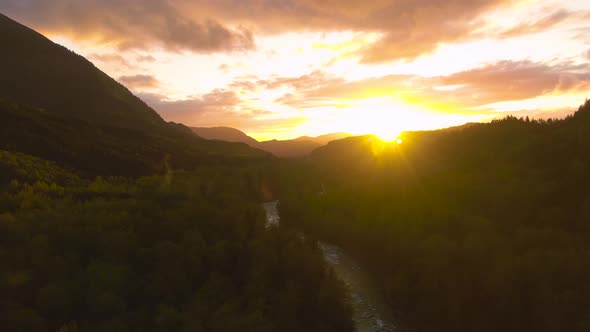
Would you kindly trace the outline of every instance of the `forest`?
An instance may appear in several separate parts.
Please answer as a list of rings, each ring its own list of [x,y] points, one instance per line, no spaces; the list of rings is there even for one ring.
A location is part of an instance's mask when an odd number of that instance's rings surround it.
[[[416,331],[589,331],[590,327],[590,157],[590,102],[586,101],[574,115],[562,120],[534,120],[510,117],[487,124],[473,124],[441,131],[405,133],[402,144],[380,142],[374,135],[337,141],[315,151],[311,157],[297,162],[284,162],[275,169],[279,183],[283,222],[303,229],[317,238],[340,245],[355,255],[371,269],[398,316]]]
[[[253,331],[352,331],[354,327],[346,289],[324,262],[316,243],[286,229],[265,227],[266,221],[261,202],[272,198],[267,170],[274,158],[267,153],[243,144],[204,140],[182,124],[166,121],[124,86],[101,71],[90,61],[0,13],[0,42],[7,46],[0,53],[0,258],[0,331],[28,332],[127,331],[209,331],[230,332]]]
[[[168,122],[127,88],[81,56],[0,13],[0,54],[0,301],[0,331],[49,332],[107,331],[266,332],[354,332],[354,294],[324,258],[323,245],[335,245],[372,274],[376,290],[384,294],[397,322],[412,332],[590,332],[590,100],[565,119],[540,120],[510,116],[490,123],[473,123],[441,130],[407,132],[391,143],[370,135],[335,140],[326,145],[304,140],[305,153],[321,144],[306,158],[280,159],[247,144],[204,139],[180,123]],[[556,91],[570,80],[583,87],[586,66],[567,63],[538,81],[558,80],[557,86],[534,90]],[[305,89],[311,105],[325,98],[312,92],[322,82],[344,87],[345,79],[307,76],[276,81]],[[229,100],[204,94],[196,106],[220,112],[236,102],[237,95]],[[279,199],[281,227],[267,227],[262,203]],[[535,80],[528,78],[505,87],[509,97]],[[525,60],[510,80],[540,68]],[[193,25],[170,19],[164,25],[192,32]],[[230,33],[212,21],[207,26],[219,37]],[[214,80],[197,71],[190,80]],[[442,85],[448,94],[465,84]],[[246,108],[249,113],[267,116],[265,109]],[[265,88],[275,85],[255,77]],[[262,117],[264,123],[274,124],[276,119]],[[387,93],[398,94],[387,82]]]
[[[260,204],[261,169],[229,167],[206,167],[189,172],[180,171],[138,178],[106,177],[84,178],[49,161],[19,153],[0,151],[0,260],[0,329],[4,331],[287,331],[352,331],[351,315],[344,287],[325,265],[314,244],[284,229],[265,229],[265,220]]]

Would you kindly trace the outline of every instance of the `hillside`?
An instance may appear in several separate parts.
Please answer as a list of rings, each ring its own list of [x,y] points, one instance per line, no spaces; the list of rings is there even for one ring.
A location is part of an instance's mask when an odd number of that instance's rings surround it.
[[[279,157],[286,158],[294,158],[306,156],[310,154],[314,150],[322,146],[322,145],[316,142],[308,140],[271,140],[269,141],[260,142],[257,147]]]
[[[261,151],[250,148],[243,144],[207,141],[197,137],[189,131],[185,132],[182,127],[160,135],[131,129],[94,124],[75,118],[62,117],[46,111],[0,100],[0,149],[22,152],[54,161],[87,174],[94,175],[141,175],[164,172],[171,168],[191,169],[197,166],[210,165],[225,162],[231,163],[244,162],[260,159],[265,159],[269,156]]]
[[[76,117],[90,122],[144,130],[161,129],[165,123],[158,114],[123,86],[96,68],[91,62],[60,45],[54,43],[40,34],[0,14],[0,44],[5,46],[0,54],[0,69],[2,73],[0,80],[0,98],[8,99],[15,102],[45,109],[50,112],[68,117]]]
[[[336,133],[330,133],[322,135],[315,137],[307,136],[303,136],[296,139],[294,140],[308,140],[313,141],[320,144],[321,145],[325,145],[332,141],[339,140],[352,136],[353,135],[346,133],[342,132],[338,132]]]
[[[239,161],[269,157],[266,153],[250,148],[243,144],[207,141],[196,136],[187,127],[162,120],[158,114],[123,86],[99,70],[86,59],[49,40],[36,32],[0,14],[0,43],[7,46],[0,53],[0,111],[3,120],[0,124],[1,141],[0,148],[27,153],[53,160],[87,173],[105,175],[136,175],[160,172],[169,167],[189,169],[201,164],[233,159]]]
[[[244,144],[204,140],[183,125],[166,122],[125,88],[94,67],[91,63],[8,18],[0,15],[0,42],[5,46],[0,54],[0,245],[0,291],[0,331],[236,331],[291,332],[353,331],[353,324],[344,285],[331,273],[315,247],[290,230],[267,230],[260,202],[267,193],[264,183],[269,182],[266,170],[273,159],[270,154]]]
[[[259,142],[253,138],[247,135],[243,132],[237,129],[229,127],[191,127],[191,130],[199,136],[205,139],[212,140],[217,140],[231,142],[238,142],[245,143],[251,146],[256,146]]]
[[[318,238],[346,248],[369,266],[401,320],[417,331],[507,331],[511,332],[528,331],[587,331],[590,326],[590,289],[588,285],[590,264],[590,100],[573,115],[561,120],[531,120],[509,117],[486,124],[478,124],[442,130],[405,133],[402,144],[382,142],[373,136],[354,137],[334,142],[316,150],[310,157],[296,163],[282,164],[280,180],[281,221],[298,227]]]
[[[232,142],[238,142],[245,143],[252,147],[260,149],[269,152],[278,157],[287,158],[294,158],[306,156],[310,154],[316,149],[333,141],[351,136],[349,134],[343,133],[332,133],[323,135],[316,137],[304,136],[290,140],[272,140],[260,142],[249,136],[237,129],[229,127],[191,127],[192,131],[202,138],[213,140]]]

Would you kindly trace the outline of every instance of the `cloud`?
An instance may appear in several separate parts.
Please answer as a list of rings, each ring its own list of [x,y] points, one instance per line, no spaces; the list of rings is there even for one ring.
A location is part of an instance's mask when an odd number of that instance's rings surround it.
[[[590,92],[590,64],[578,64],[571,62],[559,62],[547,63],[527,61],[500,61],[445,76],[425,77],[414,75],[390,75],[369,78],[357,81],[347,81],[321,71],[314,71],[302,76],[261,78],[254,76],[246,76],[237,79],[225,89],[217,89],[203,95],[191,97],[181,100],[168,100],[162,95],[144,93],[139,96],[160,113],[164,119],[196,126],[229,126],[256,132],[272,132],[275,125],[280,130],[294,127],[307,120],[301,115],[316,109],[334,109],[353,107],[356,103],[377,98],[391,98],[403,103],[411,103],[427,111],[451,112],[456,115],[486,115],[493,116],[499,114],[494,105],[515,102],[530,106],[530,100],[547,96],[575,94]],[[256,98],[261,91],[267,96],[276,95],[270,104],[296,111],[285,113],[276,113],[259,107]],[[524,113],[535,117],[547,116],[547,108],[529,109]],[[513,113],[517,115],[519,108],[515,108]],[[566,108],[553,111],[565,112]]]
[[[415,75],[389,75],[350,82],[344,81],[333,81],[328,84],[309,89],[298,89],[276,100],[277,103],[296,108],[301,108],[327,106],[336,107],[338,102],[354,101],[370,98],[390,97],[412,102],[416,102],[451,109],[456,113],[469,112],[478,107],[488,104],[505,101],[523,100],[553,93],[561,94],[590,91],[590,64],[576,64],[567,62],[551,64],[527,61],[500,61],[495,63],[446,76],[432,77],[423,77]]]
[[[136,61],[141,62],[155,62],[156,60],[156,58],[150,55],[140,55],[136,57]]]
[[[196,52],[230,51],[251,49],[255,46],[252,32],[240,27],[232,28],[223,25],[217,21],[209,18],[197,19],[180,10],[167,0],[113,0],[109,1],[95,0],[32,0],[24,2],[20,0],[5,0],[0,5],[0,10],[43,32],[61,34],[77,39],[91,40],[116,46],[120,49],[146,49],[154,46],[160,46],[172,51],[190,50]]]
[[[232,91],[218,89],[204,95],[191,97],[180,100],[167,100],[163,95],[148,93],[139,93],[138,96],[159,113],[165,120],[179,122],[191,126],[207,127],[214,126],[228,126],[249,131],[280,131],[295,127],[307,119],[297,116],[277,117],[265,110],[242,106],[242,100]]]
[[[255,48],[254,34],[270,35],[296,31],[351,31],[376,33],[382,37],[356,53],[364,63],[377,63],[398,60],[410,60],[433,51],[441,44],[457,42],[478,38],[476,31],[483,23],[482,18],[487,12],[514,4],[516,0],[377,0],[369,1],[347,0],[208,0],[204,1],[134,0],[27,0],[4,0],[0,5],[0,10],[44,32],[65,34],[73,38],[91,40],[117,46],[121,49],[147,49],[155,45],[172,51],[219,52],[250,50]],[[565,10],[558,10],[546,16],[529,21],[508,29],[495,32],[493,37],[508,37],[539,32],[550,28],[569,19],[581,19],[583,15]]]
[[[134,89],[149,88],[153,88],[158,87],[159,83],[155,77],[148,75],[136,74],[138,75],[121,76],[118,80],[125,85],[130,88]]]
[[[124,57],[118,54],[92,54],[88,56],[88,59],[104,63],[113,63],[129,68],[134,68],[134,66],[129,63]]]
[[[240,100],[234,92],[225,90],[216,90],[204,95],[191,97],[179,100],[168,100],[164,95],[149,93],[138,93],[138,96],[142,99],[159,113],[167,120],[184,123],[188,125],[193,125],[216,122],[217,121],[221,122],[234,112],[234,107],[240,103]]]
[[[364,62],[373,63],[404,59],[411,59],[434,50],[442,43],[464,40],[470,37],[472,30],[477,27],[477,20],[484,13],[499,6],[511,3],[513,0],[454,0],[450,1],[430,0],[379,0],[369,1],[347,0],[327,0],[323,1],[305,0],[262,0],[240,1],[238,6],[233,0],[218,0],[213,11],[215,15],[255,25],[265,32],[292,31],[350,31],[379,33],[382,37],[374,44],[361,50],[359,54]]]
[[[304,90],[308,90],[335,83],[343,82],[343,79],[331,76],[319,70],[315,70],[308,74],[296,77],[274,77],[267,79],[261,79],[257,77],[249,77],[239,78],[233,81],[229,86],[233,88],[247,91],[268,90],[277,89],[283,87],[289,87],[300,91]]]
[[[150,44],[157,44],[171,50],[188,50],[198,52],[245,50],[254,48],[254,31],[263,34],[274,34],[293,31],[346,31],[373,32],[381,34],[382,38],[372,45],[362,50],[360,54],[364,62],[377,62],[413,58],[433,50],[442,43],[458,41],[469,37],[482,13],[514,0],[454,0],[450,1],[430,0],[378,0],[361,2],[356,0],[251,0],[179,1],[172,2],[165,0],[113,0],[109,1],[89,0],[29,0],[24,3],[20,0],[5,0],[0,6],[1,10],[42,31],[67,34],[80,39],[93,39],[116,45],[121,48],[146,48]]]
[[[529,21],[518,25],[514,27],[501,32],[499,36],[506,37],[512,37],[529,34],[541,32],[553,27],[554,26],[563,22],[577,15],[573,14],[575,13],[562,9],[539,19]]]
[[[238,104],[240,100],[235,92],[226,90],[213,90],[213,91],[201,96],[190,97],[190,98],[179,100],[168,101],[165,96],[157,94],[139,94],[141,98],[157,110],[170,115],[173,113],[184,113],[188,112],[204,114],[211,112],[216,112],[230,108]]]
[[[463,93],[458,98],[471,96],[472,103],[489,103],[503,101],[526,99],[549,93],[561,93],[590,90],[590,64],[574,64],[569,62],[553,64],[547,64],[528,61],[501,61],[493,64],[454,74],[440,79],[444,84],[453,85],[463,85],[464,87],[456,91]]]

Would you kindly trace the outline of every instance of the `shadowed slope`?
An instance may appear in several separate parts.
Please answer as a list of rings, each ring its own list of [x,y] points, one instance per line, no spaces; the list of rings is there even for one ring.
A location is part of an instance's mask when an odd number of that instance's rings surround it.
[[[24,152],[62,163],[84,172],[103,175],[136,175],[162,171],[168,168],[192,168],[198,165],[211,162],[267,158],[268,154],[241,144],[209,141],[199,138],[183,125],[165,122],[157,113],[123,86],[99,70],[86,59],[49,40],[36,32],[0,14],[0,44],[6,45],[0,54],[0,112],[3,120],[0,124],[1,137],[0,148]]]
[[[204,139],[232,142],[240,142],[245,143],[253,147],[269,152],[278,157],[287,158],[294,158],[306,156],[310,154],[316,149],[332,141],[341,139],[351,136],[346,133],[333,133],[322,135],[317,137],[303,136],[295,139],[287,140],[272,140],[260,142],[249,136],[237,129],[229,127],[191,127],[192,131]]]

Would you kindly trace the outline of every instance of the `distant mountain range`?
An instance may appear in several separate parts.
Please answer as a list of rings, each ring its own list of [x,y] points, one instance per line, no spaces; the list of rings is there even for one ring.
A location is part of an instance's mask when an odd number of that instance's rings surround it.
[[[110,175],[138,175],[164,171],[170,168],[190,169],[204,164],[231,161],[239,162],[271,157],[269,154],[242,144],[205,140],[200,138],[183,125],[164,121],[157,113],[122,85],[95,67],[91,62],[60,45],[54,43],[40,34],[0,14],[0,43],[3,47],[0,56],[0,149],[22,152],[57,162],[89,174]]]
[[[325,145],[334,140],[338,140],[352,135],[345,133],[332,133],[316,137],[304,136],[290,140],[273,140],[260,142],[249,136],[243,132],[237,129],[229,127],[191,127],[194,133],[203,138],[211,140],[215,140],[231,142],[238,142],[245,143],[252,147],[260,149],[271,153],[279,157],[288,158],[301,157],[309,154],[316,149]]]

